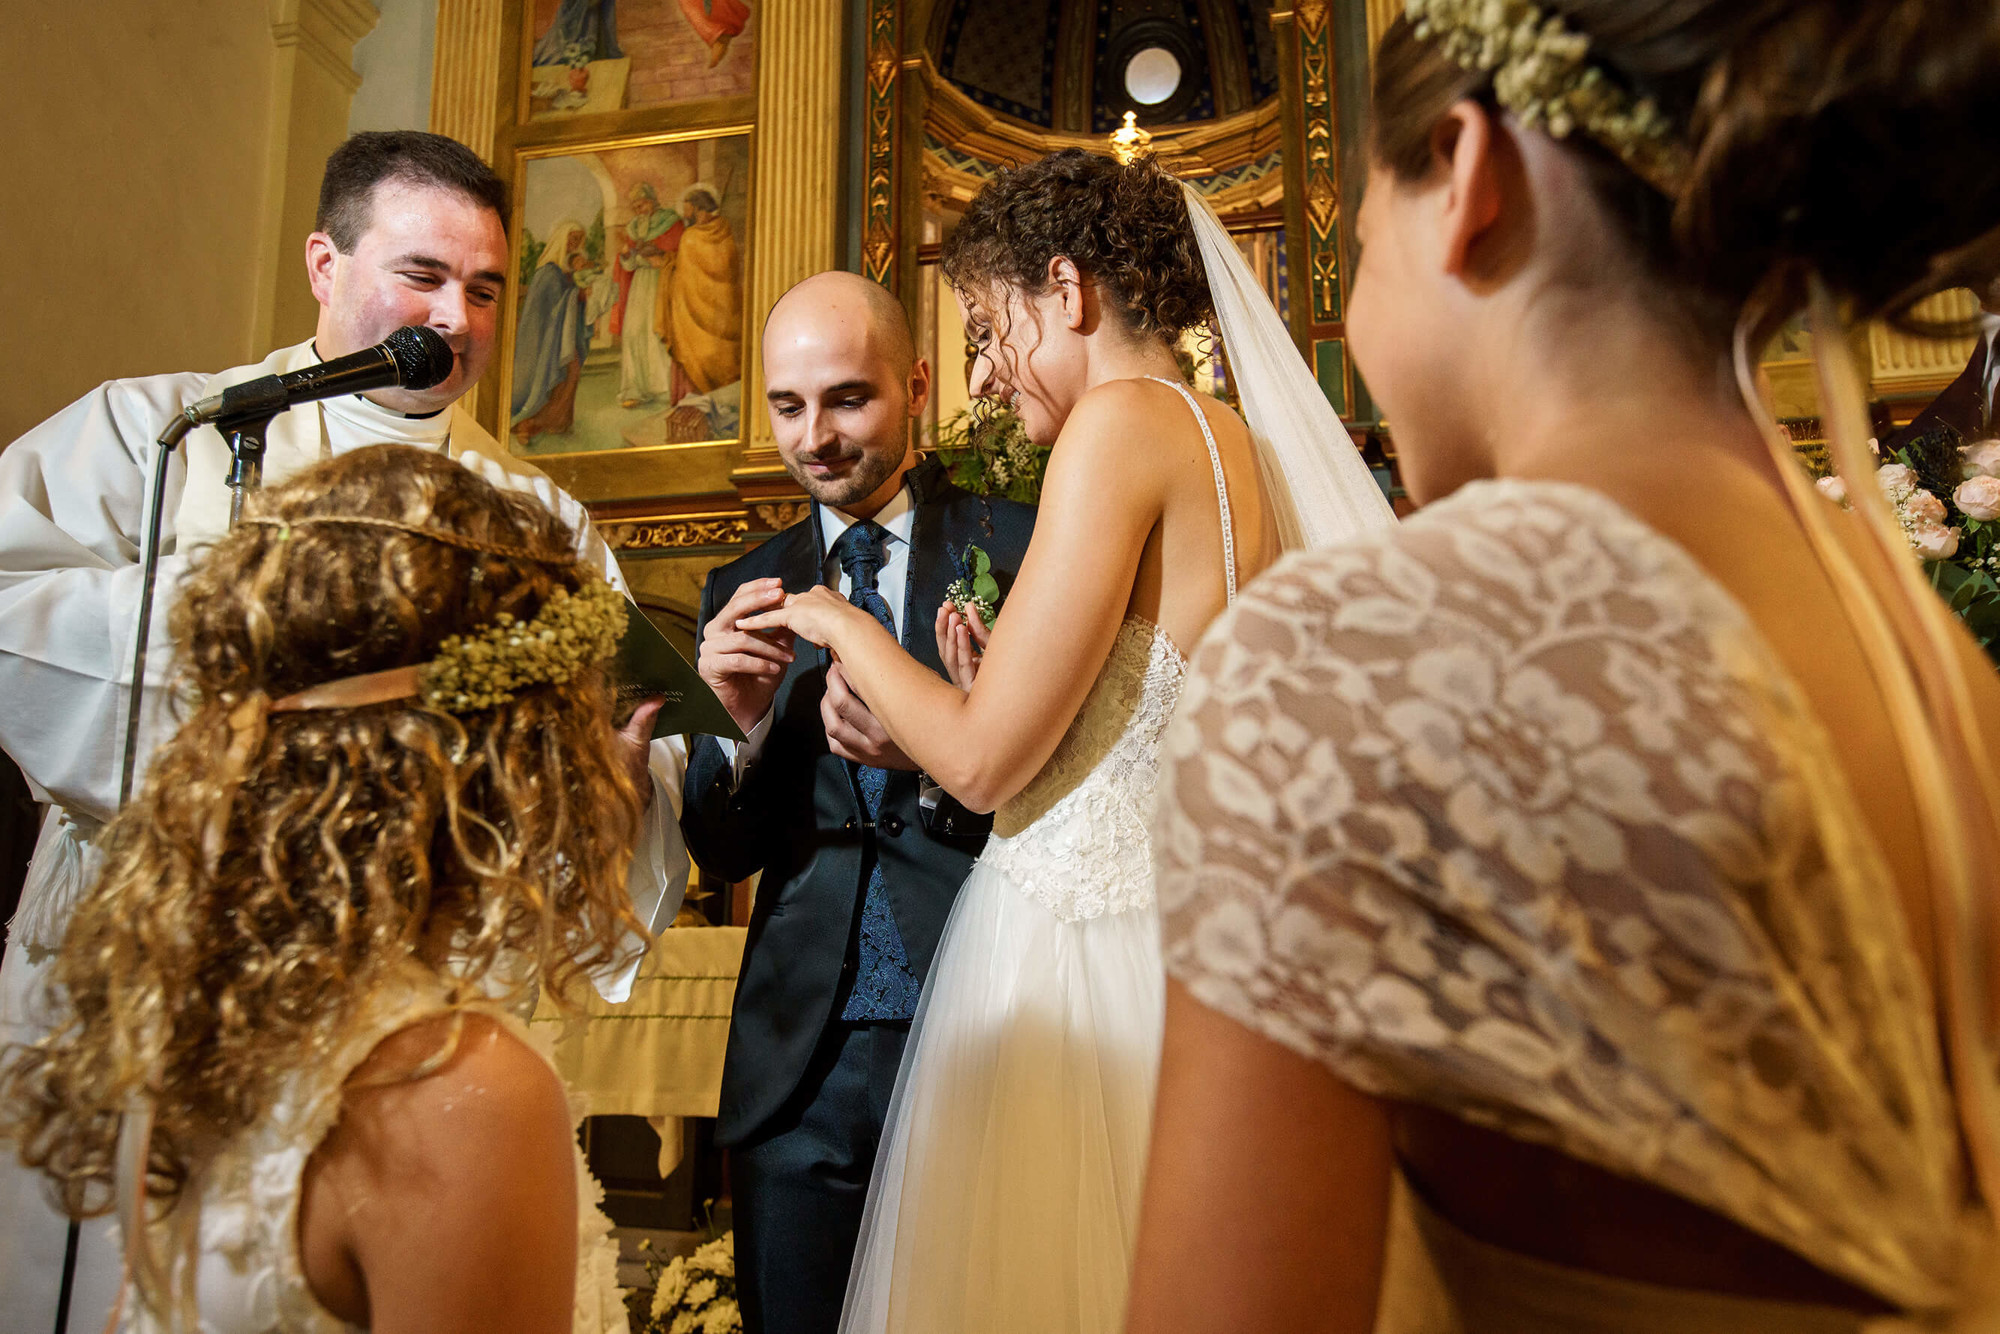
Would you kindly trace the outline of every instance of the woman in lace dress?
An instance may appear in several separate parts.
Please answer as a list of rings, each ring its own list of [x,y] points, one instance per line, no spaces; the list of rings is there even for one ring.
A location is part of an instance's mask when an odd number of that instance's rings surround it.
[[[79,906],[52,973],[53,1035],[8,1055],[0,1134],[48,1176],[73,1217],[118,1211],[128,1270],[121,1329],[212,1334],[339,1331],[624,1331],[608,1227],[575,1145],[562,1081],[517,1018],[541,985],[558,995],[585,972],[621,960],[634,922],[624,887],[640,799],[633,772],[641,749],[610,732],[610,693],[596,664],[623,628],[623,599],[574,558],[574,536],[547,511],[432,453],[388,445],[349,453],[255,497],[248,516],[191,573],[171,616],[188,717],[109,832],[106,869]],[[507,617],[552,629],[556,649],[527,655],[484,633]],[[442,655],[457,634],[483,646],[453,668]]]
[[[940,651],[966,689],[941,680],[904,653],[871,616],[820,588],[746,628],[783,626],[834,650],[855,687],[903,750],[967,808],[995,812],[994,836],[959,895],[925,985],[877,1160],[841,1328],[952,1334],[974,1331],[1115,1331],[1121,1323],[1158,1052],[1162,980],[1147,836],[1157,738],[1180,693],[1181,653],[1248,576],[1274,558],[1277,536],[1246,428],[1224,404],[1189,393],[1173,358],[1173,339],[1210,313],[1210,297],[1178,183],[1149,163],[1127,167],[1070,149],[1001,175],[982,192],[946,243],[944,262],[978,351],[971,391],[1012,404],[1032,440],[1054,443],[1032,543],[981,658],[955,609],[939,608]]]
[[[1415,0],[1382,39],[1350,335],[1423,510],[1395,531],[1281,563],[1210,630],[1164,746],[1156,837],[1170,997],[1157,1126],[1129,1328],[1138,1331],[1853,1331],[1899,1319],[1967,1329],[1993,1317],[1995,890],[1989,749],[2000,744],[2000,696],[1990,664],[1931,594],[1875,491],[1836,299],[1867,318],[1991,267],[2000,198],[2000,159],[2000,34],[1991,5],[1949,0],[1556,0],[1539,8]],[[1760,340],[1813,292],[1825,411],[1856,512],[1817,498],[1750,389]]]

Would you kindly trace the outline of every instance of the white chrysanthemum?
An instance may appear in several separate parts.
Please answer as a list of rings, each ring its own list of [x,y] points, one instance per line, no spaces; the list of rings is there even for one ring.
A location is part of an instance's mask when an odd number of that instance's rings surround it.
[[[685,1259],[676,1256],[662,1272],[657,1281],[652,1314],[656,1317],[663,1316],[677,1305],[687,1288],[688,1274]]]

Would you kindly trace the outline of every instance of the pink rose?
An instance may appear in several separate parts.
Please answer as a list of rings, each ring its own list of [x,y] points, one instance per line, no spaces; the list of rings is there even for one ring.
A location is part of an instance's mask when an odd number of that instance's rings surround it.
[[[1922,525],[1915,528],[1910,535],[1911,545],[1924,561],[1938,561],[1948,559],[1957,553],[1959,545],[1959,535],[1956,529],[1939,525]]]
[[[1953,500],[1960,510],[1970,518],[1984,522],[2000,518],[2000,476],[1982,474],[1972,477],[1961,483],[1954,493]],[[1990,442],[1989,447],[2000,450],[2000,442]]]
[[[1885,464],[1877,470],[1876,479],[1883,493],[1894,503],[1899,502],[1908,491],[1916,487],[1916,476],[1911,469],[1900,463]]]
[[[1985,440],[1961,448],[1962,476],[1968,479],[1978,476],[2000,477],[2000,440]]]
[[[1837,476],[1827,476],[1817,480],[1815,484],[1819,492],[1833,502],[1844,507],[1848,504],[1847,488],[1843,479]]]
[[[1941,525],[1947,517],[1947,512],[1943,503],[1936,495],[1927,490],[1919,489],[1900,504],[1901,511],[1916,526],[1921,527]]]

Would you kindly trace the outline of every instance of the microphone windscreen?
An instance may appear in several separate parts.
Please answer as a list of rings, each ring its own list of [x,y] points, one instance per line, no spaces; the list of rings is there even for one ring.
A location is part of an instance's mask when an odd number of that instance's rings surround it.
[[[398,369],[398,384],[403,389],[420,390],[436,386],[451,375],[455,358],[447,342],[433,329],[423,326],[406,326],[395,331],[380,345],[390,353]]]

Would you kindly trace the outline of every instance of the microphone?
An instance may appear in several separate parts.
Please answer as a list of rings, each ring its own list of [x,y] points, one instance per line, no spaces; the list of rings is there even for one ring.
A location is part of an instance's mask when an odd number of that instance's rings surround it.
[[[261,377],[233,386],[196,402],[183,413],[188,427],[205,423],[238,423],[266,419],[296,404],[388,387],[420,390],[435,386],[451,376],[455,358],[448,344],[436,331],[424,326],[405,326],[374,347],[293,372]]]

